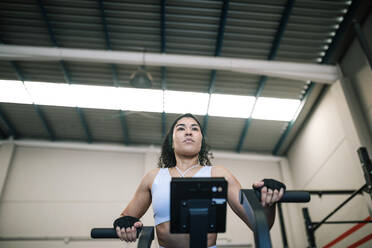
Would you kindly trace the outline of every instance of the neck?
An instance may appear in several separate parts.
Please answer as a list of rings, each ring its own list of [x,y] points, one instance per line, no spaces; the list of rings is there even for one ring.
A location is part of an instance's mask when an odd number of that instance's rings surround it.
[[[198,164],[198,153],[196,156],[192,157],[187,157],[176,155],[175,154],[176,160],[176,166],[182,170],[185,170],[197,164]]]

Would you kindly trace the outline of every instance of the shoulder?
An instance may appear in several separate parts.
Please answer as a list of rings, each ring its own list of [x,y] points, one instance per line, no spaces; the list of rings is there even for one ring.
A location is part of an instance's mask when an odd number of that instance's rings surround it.
[[[146,185],[147,187],[151,188],[151,186],[154,180],[160,169],[161,168],[155,168],[146,173],[142,180],[142,184]]]
[[[229,186],[229,188],[241,188],[241,186],[239,182],[233,174],[226,168],[222,166],[213,166],[212,169],[212,177],[224,177],[227,182],[228,182]]]
[[[216,165],[217,166],[212,166],[212,177],[228,177],[232,176],[232,173],[226,168],[222,166]]]

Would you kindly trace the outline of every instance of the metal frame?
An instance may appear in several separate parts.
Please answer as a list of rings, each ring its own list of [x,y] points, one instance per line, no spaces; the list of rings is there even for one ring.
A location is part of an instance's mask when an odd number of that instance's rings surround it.
[[[1,127],[0,128],[0,137],[1,139],[5,139],[7,136],[4,131],[3,131]]]
[[[283,244],[283,248],[288,248],[288,241],[286,231],[285,225],[281,203],[278,203],[277,205],[278,207],[279,219],[281,235]]]
[[[19,134],[17,130],[15,129],[14,125],[10,122],[8,118],[4,113],[0,105],[0,118],[4,123],[6,126],[6,127],[10,132],[10,134],[5,134],[4,139],[7,135],[9,136],[13,136],[14,140],[15,139],[19,138]]]
[[[126,119],[126,112],[121,110],[119,110],[120,121],[123,133],[124,139],[124,143],[125,145],[129,145],[130,144],[130,140],[129,136],[128,127]]]
[[[89,49],[38,47],[14,45],[2,45],[0,48],[0,60],[14,60],[15,56],[19,60],[46,61],[61,61],[59,60],[72,61],[89,62],[109,64],[140,65],[155,66],[159,67],[164,66],[170,67],[195,68],[209,70],[222,70],[253,75],[263,75],[286,79],[297,80],[312,80],[320,83],[331,84],[340,79],[340,75],[338,67],[333,65],[277,61],[271,60],[271,61],[259,59],[244,59],[221,57],[194,55],[170,54],[119,51],[109,51],[105,50]]]
[[[364,223],[372,223],[372,221],[358,220],[336,221],[326,221],[357,195],[366,192],[372,197],[372,163],[370,159],[367,151],[365,147],[358,148],[358,153],[364,174],[366,182],[363,186],[356,190],[352,191],[348,190],[324,191],[312,191],[311,190],[312,194],[316,194],[320,196],[323,194],[352,194],[347,198],[333,210],[325,217],[320,221],[312,221],[307,207],[302,209],[305,222],[305,226],[309,247],[316,247],[315,231],[323,224],[341,224]]]
[[[277,32],[273,41],[271,49],[267,59],[270,60],[274,60],[275,58],[280,45],[281,40],[283,36],[290,16],[294,5],[295,0],[288,0],[286,4],[286,6],[283,12]],[[259,81],[258,84],[259,85],[255,95],[255,101],[249,118],[245,120],[245,122],[236,150],[239,154],[241,152],[251,121],[251,117],[255,107],[258,98],[262,93],[262,92],[267,80],[267,76],[261,76]]]
[[[366,38],[359,23],[354,18],[353,23],[353,27],[356,34],[356,36],[359,42],[361,47],[365,54],[369,64],[369,65],[372,70],[372,53],[371,49],[370,49]]]

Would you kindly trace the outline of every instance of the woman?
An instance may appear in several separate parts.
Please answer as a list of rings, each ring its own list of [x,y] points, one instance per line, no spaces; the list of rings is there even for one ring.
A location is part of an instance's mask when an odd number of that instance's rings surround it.
[[[142,224],[139,219],[145,214],[151,203],[153,204],[156,231],[160,247],[173,248],[184,248],[189,247],[189,234],[170,234],[170,185],[171,177],[224,177],[228,182],[228,202],[233,211],[251,228],[251,224],[248,219],[242,206],[239,201],[239,192],[241,188],[240,184],[230,171],[221,166],[212,166],[208,157],[208,150],[199,121],[192,114],[185,114],[180,116],[175,120],[167,134],[163,143],[161,155],[159,159],[159,168],[154,169],[147,173],[142,180],[133,198],[117,220],[113,223],[118,236],[122,240],[133,243],[137,238],[137,229],[141,228]],[[285,185],[274,180],[268,179],[253,184],[254,189],[262,187],[261,191],[262,197],[261,201],[262,205],[265,209],[270,228],[273,225],[275,217],[275,208],[274,203],[278,201],[282,196],[285,189]],[[217,233],[210,233],[208,236],[208,247],[216,247]]]

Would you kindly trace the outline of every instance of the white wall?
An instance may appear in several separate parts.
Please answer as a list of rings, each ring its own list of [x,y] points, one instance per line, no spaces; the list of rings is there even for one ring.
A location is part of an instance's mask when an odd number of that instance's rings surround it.
[[[140,180],[147,171],[155,167],[158,159],[158,148],[128,148],[112,146],[99,146],[83,144],[67,144],[52,142],[18,142],[15,148],[13,159],[9,166],[3,193],[0,204],[0,237],[77,237],[88,238],[92,227],[111,227],[113,221],[120,213],[132,197]],[[243,155],[215,152],[213,163],[217,165],[222,165],[230,169],[244,187],[251,188],[252,182],[265,178],[275,178],[282,181],[282,174],[279,163],[282,159],[278,157],[266,156]],[[0,247],[130,247],[135,247],[135,244],[128,244],[117,241],[71,241],[66,243],[61,241],[0,241]],[[219,235],[218,244],[254,244],[252,232],[229,209],[227,223],[227,233]],[[282,246],[278,220],[271,231],[273,243],[277,248]],[[152,214],[152,207],[141,220],[147,225],[154,225]],[[0,154],[5,154],[7,145],[3,144],[0,148]],[[158,247],[155,241],[153,247]]]
[[[367,147],[371,158],[372,154],[372,71],[357,39],[356,38],[342,59],[340,66],[345,78],[331,86],[310,118],[295,140],[288,153],[288,158],[295,188],[312,189],[357,189],[365,183],[359,160],[356,151],[361,145]],[[358,196],[350,202],[338,212],[329,220],[362,220],[372,213],[371,197],[366,194],[362,196]],[[310,204],[306,204],[310,212],[313,221],[320,221],[348,196],[343,196],[324,196],[320,198],[313,196]],[[316,239],[319,247],[323,246],[354,225],[323,225],[316,232]],[[346,247],[372,232],[371,225],[366,225],[343,241],[332,247]],[[362,28],[370,49],[372,48],[372,14],[370,14]],[[370,241],[359,247],[372,247],[372,241]],[[300,220],[291,219],[296,223]]]
[[[324,190],[329,189],[356,189],[362,186],[365,182],[359,160],[356,152],[361,144],[352,116],[346,101],[341,82],[338,82],[330,87],[309,120],[299,134],[288,153],[288,159],[291,167],[293,178],[295,188],[302,189]],[[309,210],[312,221],[319,221],[327,215],[348,196],[327,196],[320,197],[313,196],[311,202],[305,205]],[[360,220],[366,218],[369,214],[366,202],[362,196],[357,196],[334,215],[330,220]],[[320,248],[328,243],[352,226],[353,225],[322,225],[315,233],[317,244]],[[371,233],[371,229],[368,225],[333,247],[345,247]],[[371,247],[372,242],[367,242],[364,247]]]

